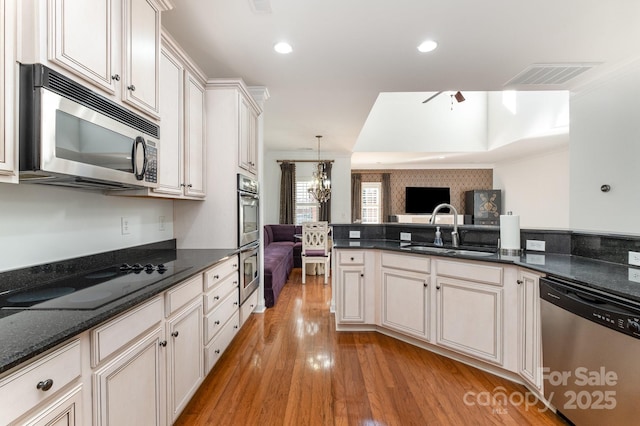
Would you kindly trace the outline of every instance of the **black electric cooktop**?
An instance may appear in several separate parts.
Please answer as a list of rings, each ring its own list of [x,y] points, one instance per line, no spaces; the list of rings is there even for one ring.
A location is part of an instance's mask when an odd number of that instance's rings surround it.
[[[190,267],[175,267],[171,261],[163,264],[136,264],[132,265],[124,264],[95,271],[83,275],[66,278],[31,288],[24,288],[5,292],[0,294],[0,309],[56,310],[93,310],[162,280]]]

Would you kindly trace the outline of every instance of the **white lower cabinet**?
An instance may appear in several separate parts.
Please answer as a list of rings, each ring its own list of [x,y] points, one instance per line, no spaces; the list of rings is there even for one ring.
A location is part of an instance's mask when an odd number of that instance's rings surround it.
[[[41,411],[24,422],[17,423],[27,426],[67,426],[82,425],[82,386],[78,385],[58,398]]]
[[[204,379],[204,370],[202,344],[202,319],[203,313],[202,298],[198,297],[195,301],[178,313],[169,318],[167,322],[167,346],[168,350],[167,371],[169,396],[168,394],[169,419],[172,424],[179,415]]]
[[[64,418],[67,411],[76,409],[60,406],[60,400],[66,399],[62,392],[70,385],[78,382],[82,375],[81,360],[81,349],[80,340],[75,339],[70,342],[0,380],[0,424],[41,424],[43,418],[51,419]],[[32,415],[30,420],[18,421],[17,418],[24,418],[34,410],[39,414]],[[78,394],[82,386],[77,386]],[[66,419],[72,419],[68,415]],[[70,424],[75,424],[69,420]]]
[[[223,325],[221,329],[209,343],[205,347],[205,371],[208,373],[218,361],[237,333],[240,327],[238,311],[236,310],[229,320]]]
[[[532,385],[536,388],[542,391],[542,368],[540,314],[539,283],[540,276],[526,271],[520,271],[518,277],[518,367],[519,374]]]
[[[254,291],[245,301],[240,308],[240,327],[242,327],[256,308],[258,303],[258,291]]]
[[[365,273],[364,266],[339,266],[337,278],[337,290],[336,305],[337,321],[341,323],[366,323],[365,312],[365,285],[364,281]]]
[[[444,346],[465,354],[501,365],[502,361],[503,333],[503,317],[502,288],[450,278],[438,278],[436,282],[437,344]]]
[[[430,337],[430,323],[431,309],[429,284],[430,280],[430,258],[422,256],[411,256],[386,253],[382,253],[381,286],[381,316],[380,321],[382,326],[429,341]]]
[[[165,359],[164,326],[160,324],[140,338],[111,361],[102,366],[94,372],[93,392],[94,404],[94,425],[166,425],[165,409],[166,405],[166,386],[164,380]]]

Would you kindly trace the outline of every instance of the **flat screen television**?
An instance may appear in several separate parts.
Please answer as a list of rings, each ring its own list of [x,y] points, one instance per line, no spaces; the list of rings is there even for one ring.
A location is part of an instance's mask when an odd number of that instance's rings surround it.
[[[409,214],[432,213],[436,206],[442,203],[450,203],[450,188],[446,187],[406,187],[406,197],[405,212]],[[439,212],[444,213],[449,213],[449,208],[444,208]]]

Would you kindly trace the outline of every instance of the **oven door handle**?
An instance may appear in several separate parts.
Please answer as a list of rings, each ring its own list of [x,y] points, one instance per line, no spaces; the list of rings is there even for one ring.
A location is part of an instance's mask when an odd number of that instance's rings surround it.
[[[243,254],[248,252],[257,250],[258,249],[260,245],[259,242],[255,242],[257,243],[251,243],[250,245],[244,246],[240,249],[240,253]]]

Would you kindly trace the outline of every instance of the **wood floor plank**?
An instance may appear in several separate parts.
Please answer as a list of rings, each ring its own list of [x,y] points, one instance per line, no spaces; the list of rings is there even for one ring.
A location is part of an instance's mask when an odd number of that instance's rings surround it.
[[[295,268],[283,289],[275,306],[264,313],[252,315],[220,359],[175,424],[180,425],[258,425],[262,426],[283,425],[393,426],[418,425],[563,425],[563,421],[540,405],[531,407],[518,403],[504,406],[493,404],[465,403],[466,393],[493,395],[497,389],[504,389],[505,395],[528,392],[525,387],[469,366],[375,332],[335,332],[335,317],[329,313],[332,287],[323,284],[323,277],[308,276],[306,285],[301,285],[300,268]]]

